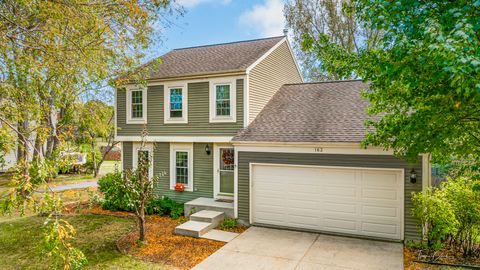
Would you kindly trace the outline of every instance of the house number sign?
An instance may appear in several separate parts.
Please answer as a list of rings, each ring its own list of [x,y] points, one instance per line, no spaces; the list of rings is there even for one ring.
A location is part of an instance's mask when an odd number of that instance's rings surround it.
[[[318,153],[323,152],[323,148],[314,148],[314,152]]]

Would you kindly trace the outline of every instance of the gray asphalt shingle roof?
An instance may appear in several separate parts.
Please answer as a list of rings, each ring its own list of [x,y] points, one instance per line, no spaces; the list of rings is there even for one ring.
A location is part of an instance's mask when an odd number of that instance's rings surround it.
[[[154,65],[147,63],[144,67],[151,69],[149,79],[158,79],[185,76],[225,72],[242,71],[246,69],[284,38],[283,36],[268,38],[212,45],[176,49],[171,51],[160,57],[161,61],[161,65]]]
[[[233,141],[293,142],[361,142],[364,138],[366,129],[364,123],[368,116],[366,112],[369,103],[361,97],[361,92],[367,89],[368,85],[360,81],[352,80],[350,81],[342,81],[296,84],[290,84],[282,86],[256,118],[247,128],[241,131],[234,137]]]

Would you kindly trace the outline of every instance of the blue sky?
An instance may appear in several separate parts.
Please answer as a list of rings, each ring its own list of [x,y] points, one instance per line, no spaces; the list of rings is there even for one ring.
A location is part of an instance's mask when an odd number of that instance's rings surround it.
[[[282,35],[284,26],[283,11],[283,0],[177,0],[178,3],[185,7],[186,11],[183,17],[175,19],[171,19],[174,24],[165,30],[162,34],[163,44],[157,45],[149,50],[148,57],[150,59],[161,55],[173,49],[178,48],[219,43],[259,38]]]

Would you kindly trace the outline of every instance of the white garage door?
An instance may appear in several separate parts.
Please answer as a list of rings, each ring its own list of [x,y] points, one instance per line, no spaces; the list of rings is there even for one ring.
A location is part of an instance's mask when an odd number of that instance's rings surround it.
[[[264,224],[339,233],[401,240],[403,236],[402,231],[403,209],[403,185],[402,172],[398,170],[343,168],[307,167],[299,166],[257,164],[252,166],[252,220],[254,224]]]

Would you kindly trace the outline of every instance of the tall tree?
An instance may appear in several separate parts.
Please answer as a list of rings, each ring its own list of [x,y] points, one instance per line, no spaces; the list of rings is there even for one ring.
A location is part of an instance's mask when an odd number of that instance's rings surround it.
[[[18,148],[18,161],[11,184],[15,187],[1,206],[3,211],[10,211],[14,208],[22,210],[28,205],[38,205],[38,199],[47,204],[45,208],[53,219],[51,235],[45,238],[53,240],[50,244],[64,243],[68,238],[59,239],[71,232],[68,223],[59,221],[58,215],[62,211],[59,200],[55,195],[39,197],[34,191],[41,185],[45,184],[50,165],[55,164],[55,160],[51,160],[55,147],[63,137],[61,126],[62,120],[70,114],[76,101],[83,92],[96,89],[120,74],[130,74],[134,67],[138,66],[144,55],[143,53],[160,35],[156,36],[165,21],[165,15],[176,12],[177,8],[168,0],[8,0],[0,1],[0,151]],[[74,249],[53,247],[52,251],[64,250],[65,254],[60,255],[64,258],[67,267],[72,264],[72,260],[83,261],[83,257]],[[17,142],[11,140],[12,134],[17,138]],[[41,147],[47,142],[47,150]]]
[[[118,143],[114,141],[114,111],[113,107],[108,105],[101,101],[96,100],[92,100],[82,104],[77,105],[79,113],[78,118],[78,126],[80,134],[83,140],[89,143],[91,148],[91,153],[93,161],[93,169],[94,177],[97,177],[100,168],[106,156],[113,148]],[[98,137],[104,139],[107,143],[105,150],[102,153],[100,160],[96,160],[96,151],[98,147],[97,142]]]
[[[285,5],[284,10],[287,27],[289,29],[293,39],[293,44],[297,57],[300,61],[305,76],[309,81],[334,80],[351,78],[355,76],[353,73],[349,74],[338,74],[327,66],[334,65],[340,68],[343,64],[338,58],[339,54],[333,54],[330,42],[334,43],[348,53],[359,52],[357,51],[373,48],[377,45],[380,39],[380,33],[377,29],[365,28],[358,20],[356,13],[356,2],[351,0],[288,0]],[[318,46],[323,46],[323,50],[319,50],[316,54],[309,51],[302,50],[302,42],[305,36],[310,36],[316,40]]]
[[[365,28],[382,30],[379,48],[372,48],[353,53],[341,47],[333,40],[328,40],[328,46],[335,48],[333,57],[337,57],[343,61],[343,66],[329,66],[329,72],[344,76],[354,73],[371,85],[364,95],[371,103],[370,114],[381,115],[381,120],[368,123],[375,128],[375,132],[368,135],[365,143],[394,149],[396,154],[414,159],[421,153],[432,153],[434,161],[447,161],[452,158],[480,160],[480,0],[443,1],[398,0],[394,1],[370,0],[356,0],[355,16]],[[323,59],[323,50],[325,42],[311,35],[304,39],[305,49]]]

